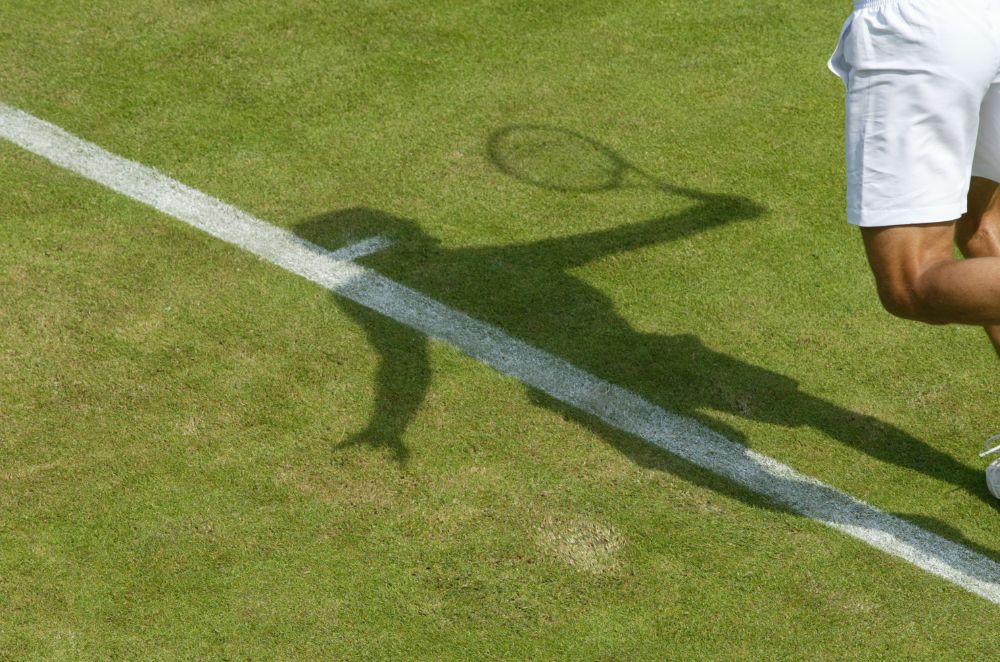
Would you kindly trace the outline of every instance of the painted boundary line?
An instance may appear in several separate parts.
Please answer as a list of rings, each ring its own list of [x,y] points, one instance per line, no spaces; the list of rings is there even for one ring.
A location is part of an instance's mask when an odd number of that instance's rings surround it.
[[[789,509],[838,530],[1000,605],[1000,563],[858,500],[773,459],[731,441],[691,419],[672,414],[629,391],[595,377],[558,358],[514,338],[495,326],[485,324],[373,271],[349,261],[385,245],[378,237],[337,251],[328,251],[170,178],[156,170],[115,155],[24,112],[0,103],[0,137],[75,173],[158,210],[412,328],[450,344],[471,357],[557,399],[697,465],[722,476]]]

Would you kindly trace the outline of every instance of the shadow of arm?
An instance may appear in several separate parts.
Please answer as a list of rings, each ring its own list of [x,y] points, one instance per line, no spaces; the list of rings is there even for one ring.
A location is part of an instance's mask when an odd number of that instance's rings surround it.
[[[758,217],[763,211],[762,207],[744,198],[733,196],[703,196],[699,204],[680,212],[614,228],[571,236],[545,240],[528,245],[527,249],[538,254],[538,259],[557,260],[564,266],[575,266],[606,256],[681,239],[736,221]]]
[[[415,417],[425,397],[431,378],[426,338],[421,334],[350,302],[337,301],[342,307],[364,330],[380,361],[375,380],[375,397],[371,417],[366,428],[350,436],[339,446],[366,445],[376,448],[386,447],[401,465],[408,461],[410,453],[403,440],[407,428]]]

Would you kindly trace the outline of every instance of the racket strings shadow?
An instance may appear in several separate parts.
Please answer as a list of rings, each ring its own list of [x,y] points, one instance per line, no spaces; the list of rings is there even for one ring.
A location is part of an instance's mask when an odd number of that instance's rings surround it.
[[[574,131],[560,127],[536,124],[512,124],[493,132],[486,141],[486,155],[491,164],[499,171],[523,183],[546,190],[564,193],[596,193],[632,189],[641,189],[717,204],[726,197],[679,185],[652,174],[636,165],[606,145]],[[729,196],[730,202],[736,205],[755,205],[751,201],[735,196]]]

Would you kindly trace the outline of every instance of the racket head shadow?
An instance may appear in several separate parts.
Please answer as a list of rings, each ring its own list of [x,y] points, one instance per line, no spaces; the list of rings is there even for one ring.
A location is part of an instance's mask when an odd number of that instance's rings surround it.
[[[609,147],[568,129],[543,125],[511,125],[492,133],[487,144],[487,156],[497,169],[517,180],[545,189],[558,192],[594,193],[614,190],[634,185],[631,181],[638,175],[648,178]]]
[[[521,182],[552,191],[566,193],[597,193],[628,189],[640,189],[668,195],[679,195],[701,204],[703,213],[733,220],[757,217],[765,211],[765,207],[743,196],[707,192],[676,184],[656,177],[635,166],[610,147],[569,129],[542,124],[517,124],[504,127],[494,132],[487,141],[487,156],[494,166],[503,173]]]

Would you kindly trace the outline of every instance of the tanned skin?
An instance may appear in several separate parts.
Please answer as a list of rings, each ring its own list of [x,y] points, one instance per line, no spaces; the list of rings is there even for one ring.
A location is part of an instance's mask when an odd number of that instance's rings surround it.
[[[885,308],[896,316],[932,324],[960,323],[983,326],[1000,357],[1000,184],[986,179],[973,177],[968,197],[968,212],[957,220],[939,223],[871,228],[862,228],[863,239],[880,298]],[[956,259],[954,249],[956,245],[966,259]]]

